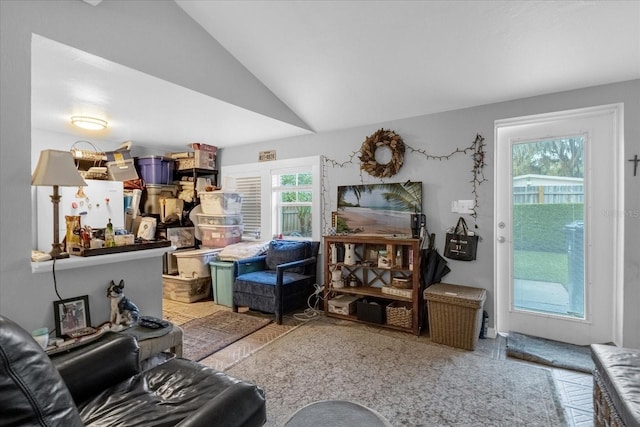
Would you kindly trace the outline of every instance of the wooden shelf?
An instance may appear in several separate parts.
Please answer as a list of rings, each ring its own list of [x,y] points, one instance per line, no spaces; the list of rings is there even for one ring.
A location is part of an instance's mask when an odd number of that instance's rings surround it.
[[[324,236],[325,272],[324,276],[325,302],[324,307],[325,315],[413,333],[418,336],[421,332],[422,308],[422,300],[420,280],[420,256],[421,240],[402,236],[398,237],[350,235]],[[343,294],[366,298],[373,298],[381,302],[385,301],[390,303],[396,301],[408,304],[412,311],[412,322],[409,328],[393,325],[368,322],[358,318],[357,314],[351,315],[342,315],[328,311],[328,302],[331,298]],[[391,286],[394,278],[411,279],[411,298],[394,294],[382,293],[382,286]],[[345,264],[342,259],[332,260],[332,246],[340,246],[347,244],[354,244],[355,264]],[[338,268],[341,272],[342,278],[354,275],[362,286],[351,287],[346,284],[342,287],[337,288],[332,286],[332,274]],[[386,250],[390,268],[379,266],[377,258],[382,251]]]
[[[360,286],[358,287],[331,288],[330,292],[334,292],[338,294],[347,294],[363,296],[368,297],[372,297],[384,299],[408,302],[412,302],[412,298],[408,298],[397,295],[389,294],[381,292],[381,288],[368,286]]]
[[[335,313],[330,313],[329,316],[332,317],[355,322],[363,323],[371,325],[375,325],[386,328],[391,329],[407,332],[407,328],[399,326],[386,324],[381,324],[369,322],[359,319],[358,319],[356,315],[343,315]]]

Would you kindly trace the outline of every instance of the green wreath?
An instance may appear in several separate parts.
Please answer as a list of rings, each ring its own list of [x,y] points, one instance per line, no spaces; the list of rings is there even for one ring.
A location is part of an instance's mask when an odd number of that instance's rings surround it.
[[[381,178],[386,177],[390,177],[396,174],[403,164],[404,159],[405,145],[401,137],[396,132],[389,130],[380,129],[366,138],[361,147],[359,158],[361,162],[360,169],[372,176]],[[379,164],[375,158],[375,153],[379,147],[386,147],[390,150],[392,155],[390,161],[385,164]]]

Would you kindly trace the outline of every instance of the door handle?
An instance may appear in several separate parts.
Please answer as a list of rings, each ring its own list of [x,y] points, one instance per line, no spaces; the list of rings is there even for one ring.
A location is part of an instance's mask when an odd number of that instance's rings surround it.
[[[497,238],[499,239],[497,239],[499,243],[504,243],[506,241],[505,237],[501,236],[499,237]]]

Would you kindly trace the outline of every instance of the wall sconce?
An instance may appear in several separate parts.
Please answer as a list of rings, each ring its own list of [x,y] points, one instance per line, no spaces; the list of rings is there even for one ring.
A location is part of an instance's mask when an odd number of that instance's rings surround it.
[[[38,163],[33,173],[31,184],[35,186],[53,186],[53,193],[50,197],[53,204],[53,238],[52,249],[50,253],[52,259],[68,258],[70,255],[62,250],[62,245],[59,241],[59,204],[61,197],[59,194],[59,186],[86,186],[87,184],[77,171],[73,157],[70,151],[50,150],[41,151]]]
[[[84,129],[93,130],[101,130],[106,129],[107,125],[107,121],[97,118],[86,116],[72,116],[70,120],[73,125],[80,127]]]

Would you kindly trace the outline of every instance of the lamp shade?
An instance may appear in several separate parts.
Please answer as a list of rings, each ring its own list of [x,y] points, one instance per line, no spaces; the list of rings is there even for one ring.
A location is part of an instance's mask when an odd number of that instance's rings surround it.
[[[87,184],[78,172],[72,155],[69,151],[53,150],[42,150],[38,162],[33,174],[31,184],[35,186],[86,186]]]

